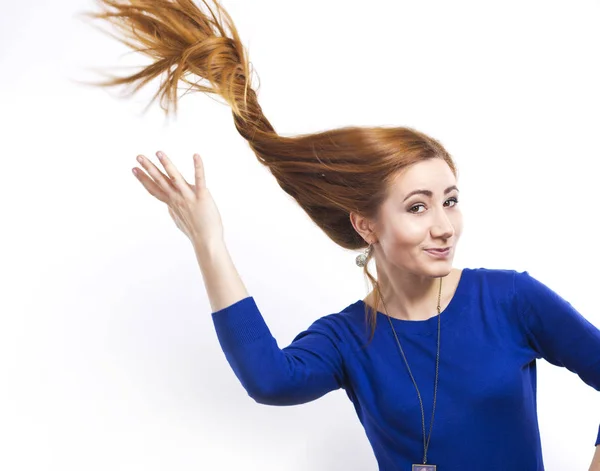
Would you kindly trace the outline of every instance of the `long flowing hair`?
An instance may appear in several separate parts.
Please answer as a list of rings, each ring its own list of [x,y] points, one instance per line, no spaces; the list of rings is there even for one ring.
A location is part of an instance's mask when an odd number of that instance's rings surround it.
[[[230,16],[217,0],[203,0],[195,4],[192,0],[97,0],[100,12],[82,12],[81,17],[104,20],[111,24],[120,34],[108,34],[134,50],[152,58],[152,63],[126,77],[113,77],[92,85],[104,87],[132,85],[130,96],[153,79],[160,77],[161,83],[150,104],[160,98],[160,106],[167,115],[177,113],[177,86],[180,81],[197,91],[220,96],[231,107],[234,123],[238,131],[247,141],[260,163],[268,167],[282,189],[293,198],[323,232],[336,244],[346,249],[355,250],[366,248],[368,244],[354,228],[350,220],[351,211],[376,221],[381,206],[388,196],[391,183],[398,174],[413,164],[432,158],[443,158],[456,177],[457,171],[452,158],[438,141],[414,129],[406,127],[346,127],[291,137],[279,136],[262,111],[251,82],[252,74],[246,51]],[[365,303],[365,318],[371,329],[370,341],[374,337],[378,309],[381,297],[378,282],[369,270],[372,250],[363,269],[366,282],[370,281],[374,289],[374,306]]]

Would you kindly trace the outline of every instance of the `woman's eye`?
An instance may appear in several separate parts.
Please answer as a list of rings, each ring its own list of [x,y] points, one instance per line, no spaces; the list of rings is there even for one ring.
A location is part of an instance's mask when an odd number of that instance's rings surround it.
[[[418,208],[425,205],[421,204],[419,204],[412,206],[408,211],[414,214],[420,214],[420,212],[413,211],[413,209]],[[453,207],[454,206],[458,203],[458,199],[455,197],[451,197],[453,198],[450,198],[446,201],[453,201],[454,203]]]

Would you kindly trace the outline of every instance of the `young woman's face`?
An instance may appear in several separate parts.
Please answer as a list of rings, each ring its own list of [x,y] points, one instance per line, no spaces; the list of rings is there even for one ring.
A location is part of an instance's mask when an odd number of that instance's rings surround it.
[[[460,208],[457,204],[459,194],[455,177],[447,163],[442,158],[434,158],[413,165],[401,173],[394,181],[388,198],[382,206],[377,226],[378,241],[386,258],[391,264],[413,272],[429,272],[435,276],[435,272],[450,270],[456,246],[461,235],[463,224]],[[425,249],[451,247],[448,254],[444,259],[430,255]],[[423,193],[411,194],[417,190],[424,190],[431,193]]]

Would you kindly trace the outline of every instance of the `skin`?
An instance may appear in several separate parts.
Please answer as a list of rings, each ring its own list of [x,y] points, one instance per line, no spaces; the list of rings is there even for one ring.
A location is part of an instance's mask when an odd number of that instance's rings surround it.
[[[368,242],[374,244],[374,255],[377,266],[377,278],[390,316],[408,320],[425,320],[437,314],[436,305],[440,277],[444,280],[440,307],[442,312],[451,300],[461,275],[461,270],[453,270],[451,266],[456,246],[462,231],[462,216],[454,198],[459,197],[457,188],[444,195],[444,189],[457,184],[453,173],[444,160],[437,158],[420,162],[400,172],[392,183],[388,198],[383,202],[377,220],[369,220],[354,213],[349,214],[354,228]],[[166,174],[142,154],[137,157],[146,173],[135,167],[134,174],[150,194],[168,206],[170,214],[177,226],[192,240],[212,240],[222,238],[222,226],[219,213],[205,185],[202,160],[198,154],[194,154],[195,170],[195,185],[189,184],[168,157],[159,151],[157,155],[165,170]],[[433,258],[424,248],[452,246],[449,256],[444,259]],[[416,189],[426,189],[432,191],[432,196],[417,194],[403,201],[407,194]],[[371,293],[364,301],[372,306]],[[384,307],[377,306],[378,311],[388,313]]]
[[[457,184],[454,176],[445,162],[439,158],[416,164],[398,175],[392,186],[389,198],[383,203],[378,221],[369,221],[354,213],[350,215],[353,226],[366,241],[374,243],[378,279],[388,307],[394,312],[404,313],[399,318],[411,320],[431,318],[431,300],[437,299],[437,277],[444,277],[441,310],[445,307],[452,297],[460,276],[460,270],[452,270],[451,265],[455,247],[462,231],[462,216],[455,202],[447,200],[458,195],[457,189],[444,196],[443,192],[447,187]],[[218,211],[206,187],[202,160],[198,154],[194,154],[195,174],[195,185],[189,184],[168,157],[159,152],[165,173],[142,154],[137,157],[145,172],[135,166],[134,174],[146,190],[154,197],[168,206],[170,214],[177,226],[192,240],[196,237],[222,237],[222,226]],[[424,248],[436,247],[452,245],[451,254],[445,259],[436,259],[423,252]],[[432,190],[433,196],[416,195],[403,202],[405,194],[417,188]],[[600,471],[600,444],[596,449],[589,471]]]
[[[451,268],[456,246],[462,233],[463,217],[457,202],[459,194],[457,189],[444,193],[448,187],[457,186],[456,178],[444,159],[434,158],[415,164],[399,173],[391,185],[389,195],[382,205],[376,220],[369,220],[352,211],[350,218],[353,226],[366,242],[372,243],[377,271],[377,279],[388,311],[380,304],[378,310],[393,317],[405,320],[425,320],[437,315],[437,300],[439,289],[439,278],[443,277],[441,311],[447,306],[453,295],[463,270]],[[441,248],[452,245],[448,258],[440,259],[431,256],[424,249]],[[416,194],[403,201],[407,194],[418,189],[430,190],[433,195]],[[372,291],[364,301],[373,306]]]
[[[600,471],[600,445],[597,445],[596,448],[591,465],[590,466],[589,471]]]

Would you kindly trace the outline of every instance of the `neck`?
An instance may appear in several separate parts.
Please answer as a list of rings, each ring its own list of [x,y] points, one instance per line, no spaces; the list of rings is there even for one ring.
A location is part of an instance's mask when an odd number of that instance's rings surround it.
[[[437,315],[438,296],[440,292],[440,279],[442,279],[442,288],[440,302],[440,311],[444,309],[448,291],[453,291],[452,286],[455,270],[436,276],[410,273],[406,271],[389,276],[386,272],[378,270],[378,277],[379,289],[385,305],[380,301],[377,310],[392,317],[404,320],[426,320]],[[365,302],[374,307],[374,293],[370,292]]]

